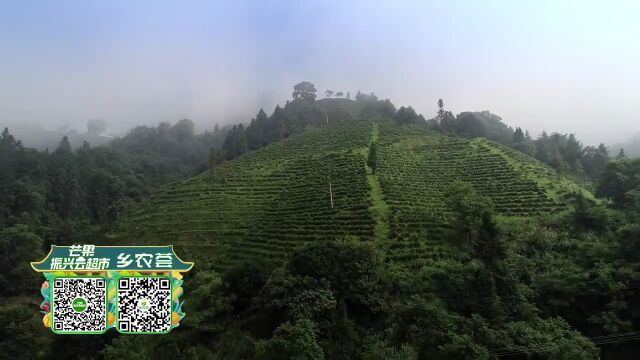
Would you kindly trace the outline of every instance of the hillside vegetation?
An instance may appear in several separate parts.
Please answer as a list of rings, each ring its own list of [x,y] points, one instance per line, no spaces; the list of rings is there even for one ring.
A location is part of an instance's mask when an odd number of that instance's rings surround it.
[[[391,102],[358,92],[353,100],[347,98],[315,100],[314,85],[304,81],[294,87],[293,99],[268,116],[262,109],[246,127],[241,124],[196,135],[189,121],[135,129],[107,147],[73,149],[66,138],[53,153],[30,150],[5,130],[0,138],[1,191],[6,201],[0,203],[0,270],[0,325],[0,353],[15,357],[46,358],[62,353],[74,358],[295,359],[559,359],[635,359],[639,349],[636,341],[640,322],[640,162],[622,155],[610,160],[605,146],[583,148],[574,136],[553,133],[534,140],[519,128],[511,130],[490,112],[451,114],[439,100],[438,118],[427,120],[410,107],[395,108]],[[168,337],[128,336],[98,337],[80,344],[76,338],[55,336],[42,326],[35,297],[42,280],[27,264],[48,249],[49,244],[92,243],[109,245],[174,244],[179,255],[197,264],[185,278],[185,322]]]
[[[488,196],[494,202],[497,213],[506,216],[524,216],[566,208],[562,195],[578,188],[567,181],[566,188],[555,181],[555,172],[531,158],[484,139],[468,139],[444,135],[421,125],[400,125],[387,120],[346,120],[334,123],[330,120],[326,124],[244,155],[186,181],[169,184],[139,206],[112,235],[115,240],[127,243],[172,243],[188,257],[212,263],[216,269],[224,269],[243,260],[256,259],[279,263],[295,249],[306,244],[350,235],[365,240],[373,240],[376,227],[384,234],[376,239],[386,251],[388,259],[411,265],[424,261],[463,255],[442,239],[450,227],[449,211],[444,202],[445,189],[455,180],[471,183],[480,194]],[[376,174],[366,165],[371,142],[377,143]],[[380,207],[388,210],[382,214],[375,210]]]

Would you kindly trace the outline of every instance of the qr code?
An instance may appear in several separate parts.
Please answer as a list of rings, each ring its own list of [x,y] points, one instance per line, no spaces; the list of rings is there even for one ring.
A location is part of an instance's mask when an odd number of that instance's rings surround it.
[[[73,278],[61,277],[53,279],[52,294],[52,327],[55,332],[82,333],[100,333],[105,331],[107,322],[106,303],[106,280],[102,277],[85,277]]]
[[[169,331],[171,326],[171,285],[168,277],[125,277],[118,280],[117,298],[118,308],[118,318],[117,327],[120,332],[129,333],[161,333]]]

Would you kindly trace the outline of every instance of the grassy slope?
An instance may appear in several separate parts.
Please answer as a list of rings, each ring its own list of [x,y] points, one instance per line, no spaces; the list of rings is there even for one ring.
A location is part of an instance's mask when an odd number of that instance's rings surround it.
[[[306,243],[354,234],[364,240],[374,240],[387,251],[389,259],[411,264],[456,255],[455,248],[441,240],[447,228],[447,212],[442,199],[442,190],[455,179],[471,182],[479,191],[493,198],[499,213],[506,216],[527,215],[564,207],[560,201],[562,193],[577,186],[567,180],[558,181],[548,168],[532,159],[485,140],[448,137],[420,127],[402,127],[385,122],[375,125],[368,121],[350,121],[314,129],[248,154],[186,181],[170,184],[138,206],[111,236],[117,243],[135,243],[174,244],[183,258],[200,262],[210,261],[215,268],[223,269],[243,259],[258,258],[279,263],[292,250]],[[378,170],[374,176],[366,166],[367,149],[371,141],[376,141],[378,149]],[[334,208],[330,205],[329,181],[332,185]]]

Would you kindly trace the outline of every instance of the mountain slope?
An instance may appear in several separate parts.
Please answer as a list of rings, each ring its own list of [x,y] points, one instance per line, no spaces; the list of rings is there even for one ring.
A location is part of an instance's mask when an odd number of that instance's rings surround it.
[[[389,260],[409,264],[462,255],[442,239],[447,227],[448,212],[443,200],[443,191],[452,181],[459,180],[469,182],[481,193],[493,199],[498,213],[507,216],[530,215],[563,208],[562,194],[580,188],[566,180],[559,181],[552,170],[531,158],[487,140],[450,137],[421,126],[401,126],[385,121],[350,120],[313,129],[245,155],[189,180],[168,185],[134,209],[110,236],[118,243],[173,243],[185,257],[223,269],[244,259],[256,258],[279,263],[294,249],[304,244],[349,235],[376,242],[385,249]],[[377,144],[377,169],[374,174],[366,161],[371,141]]]

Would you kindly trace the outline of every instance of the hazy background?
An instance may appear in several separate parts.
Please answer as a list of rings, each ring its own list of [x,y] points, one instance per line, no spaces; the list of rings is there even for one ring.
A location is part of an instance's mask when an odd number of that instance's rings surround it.
[[[290,98],[292,85],[301,80],[312,81],[322,94],[326,89],[355,93],[358,89],[392,99],[396,106],[411,105],[428,118],[435,114],[437,98],[443,98],[447,108],[455,112],[488,110],[501,116],[507,124],[529,128],[535,136],[541,129],[576,133],[586,144],[620,142],[640,130],[640,1],[619,2],[555,1],[414,1],[233,1],[77,1],[22,1],[0,2],[0,126],[22,127],[31,123],[53,129],[66,125],[84,132],[87,118],[106,119],[109,132],[122,132],[134,125],[191,118],[201,129],[214,124],[249,120],[261,106],[270,114],[274,106]]]

